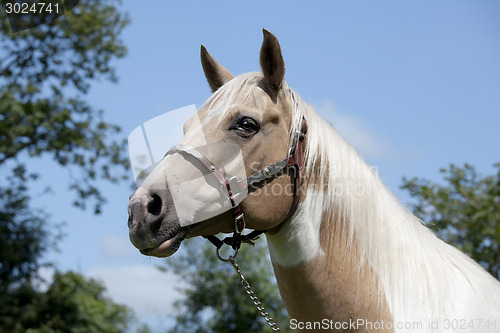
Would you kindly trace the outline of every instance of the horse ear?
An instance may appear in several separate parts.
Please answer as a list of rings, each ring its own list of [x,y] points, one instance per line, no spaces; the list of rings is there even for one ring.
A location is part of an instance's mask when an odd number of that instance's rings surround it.
[[[217,62],[213,56],[208,52],[204,45],[201,45],[201,61],[204,72],[211,89],[213,93],[214,92],[227,82],[234,78],[234,77],[227,69]]]
[[[264,81],[268,86],[276,91],[279,90],[284,79],[285,66],[278,39],[270,32],[266,29],[263,29],[264,37],[260,53],[260,63],[264,76]]]

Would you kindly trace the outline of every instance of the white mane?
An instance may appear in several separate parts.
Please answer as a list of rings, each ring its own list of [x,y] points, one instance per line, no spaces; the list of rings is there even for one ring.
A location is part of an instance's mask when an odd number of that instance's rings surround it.
[[[429,320],[460,319],[470,320],[483,319],[497,319],[497,329],[500,329],[500,283],[491,276],[481,267],[464,254],[440,240],[409,211],[401,205],[391,192],[385,187],[372,167],[365,163],[361,156],[339,135],[332,125],[319,116],[313,108],[301,100],[300,96],[290,89],[289,93],[294,107],[294,119],[291,131],[291,136],[299,130],[302,116],[306,117],[309,127],[305,157],[305,176],[309,177],[319,171],[319,181],[326,184],[316,184],[316,188],[325,188],[324,205],[343,216],[342,227],[346,228],[349,236],[348,245],[351,249],[354,244],[362,264],[367,263],[378,278],[379,286],[379,295],[385,297],[395,321],[419,321],[423,323],[423,331],[427,331]],[[487,328],[481,327],[478,331],[487,332]],[[421,333],[422,329],[414,329]]]

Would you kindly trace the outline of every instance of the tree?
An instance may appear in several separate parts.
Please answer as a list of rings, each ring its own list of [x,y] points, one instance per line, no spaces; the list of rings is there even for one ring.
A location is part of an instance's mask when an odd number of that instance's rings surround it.
[[[441,185],[423,179],[415,178],[408,180],[404,178],[402,188],[408,190],[417,201],[412,207],[416,215],[429,226],[434,229],[441,238],[468,254],[486,269],[494,276],[500,279],[500,163],[495,165],[497,172],[493,175],[482,177],[478,174],[473,166],[466,164],[461,168],[452,164],[448,169],[440,169],[447,184]]]
[[[5,295],[17,286],[28,284],[36,277],[40,268],[40,257],[51,245],[50,240],[55,239],[55,235],[51,234],[44,222],[46,218],[46,213],[30,210],[29,205],[29,198],[26,193],[27,192],[25,171],[23,167],[19,167],[14,170],[14,175],[8,178],[9,187],[0,187],[0,295]]]
[[[11,303],[4,305],[12,307],[11,316],[3,316],[0,331],[5,332],[20,332],[41,333],[58,332],[113,333],[124,332],[132,316],[128,308],[114,303],[104,295],[105,288],[95,280],[85,278],[78,273],[68,272],[63,274],[56,272],[52,282],[45,293],[38,292],[29,285],[25,285],[15,291],[9,299]]]
[[[102,112],[94,110],[81,98],[89,89],[91,80],[103,76],[115,81],[115,71],[110,65],[111,59],[125,56],[126,48],[118,37],[128,20],[127,16],[119,12],[110,1],[85,0],[63,16],[29,30],[11,33],[5,11],[0,12],[0,174],[10,177],[0,180],[0,190],[2,206],[0,210],[0,229],[2,233],[0,268],[2,274],[2,287],[6,287],[11,278],[29,280],[38,269],[40,259],[51,243],[48,238],[51,234],[46,231],[47,222],[44,216],[30,211],[27,189],[30,182],[38,178],[37,172],[27,172],[27,162],[43,155],[50,156],[62,166],[73,167],[70,187],[76,194],[75,204],[83,208],[89,200],[94,199],[94,210],[97,214],[105,201],[96,185],[96,180],[103,179],[115,182],[122,178],[128,165],[124,152],[124,142],[113,138],[120,128],[102,121]],[[25,254],[13,250],[22,248]],[[12,273],[11,277],[6,277],[7,272]]]
[[[36,159],[42,157],[50,158],[70,171],[72,177],[68,186],[75,195],[74,204],[83,209],[91,202],[95,213],[99,213],[105,200],[97,185],[102,180],[116,182],[125,178],[128,162],[125,152],[125,142],[119,135],[120,128],[103,120],[103,112],[90,106],[84,98],[93,80],[103,78],[116,81],[112,60],[125,56],[126,49],[119,37],[129,20],[126,14],[119,11],[114,0],[65,0],[66,5],[78,5],[58,18],[24,31],[12,30],[3,7],[0,11],[0,175],[0,300],[0,332],[116,332],[123,331],[130,316],[130,311],[104,298],[102,286],[75,273],[57,273],[47,292],[42,292],[36,287],[40,280],[39,269],[50,264],[43,261],[43,255],[56,244],[58,232],[53,233],[48,212],[32,210],[28,188],[40,175],[36,169]],[[29,170],[35,163],[35,172]]]
[[[230,332],[273,332],[248,296],[243,287],[231,264],[218,260],[215,254],[215,247],[207,241],[197,239],[183,241],[183,248],[174,256],[166,261],[160,268],[164,270],[171,270],[182,278],[186,285],[179,287],[185,297],[175,304],[179,312],[176,318],[176,324],[171,332],[215,332],[219,333]],[[282,332],[286,332],[289,325],[289,319],[280,297],[268,255],[265,242],[258,240],[254,247],[243,244],[239,251],[236,260],[243,274],[262,303],[271,316],[280,327]]]

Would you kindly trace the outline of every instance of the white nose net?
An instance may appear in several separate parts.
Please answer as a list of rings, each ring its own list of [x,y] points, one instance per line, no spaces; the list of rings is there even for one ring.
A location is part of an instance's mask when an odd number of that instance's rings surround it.
[[[128,139],[131,165],[136,184],[145,189],[151,196],[156,195],[160,197],[163,203],[169,203],[161,209],[175,210],[180,226],[185,226],[203,221],[226,212],[239,203],[245,198],[248,192],[246,186],[240,186],[247,178],[243,156],[239,146],[229,142],[219,142],[207,143],[205,136],[205,132],[194,105],[167,112],[144,123],[133,130]],[[219,170],[230,180],[228,185],[221,183],[220,178],[216,177],[214,169]],[[202,162],[203,158],[211,163],[215,168],[211,168]]]

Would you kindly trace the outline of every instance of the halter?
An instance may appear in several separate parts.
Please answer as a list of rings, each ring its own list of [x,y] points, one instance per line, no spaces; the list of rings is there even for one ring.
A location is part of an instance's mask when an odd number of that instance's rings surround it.
[[[268,166],[254,173],[246,179],[240,180],[236,177],[229,177],[209,159],[201,154],[197,151],[185,145],[178,145],[169,150],[165,156],[176,153],[181,153],[190,155],[202,163],[218,181],[222,188],[226,189],[228,194],[227,198],[231,204],[231,211],[233,219],[234,229],[233,235],[225,238],[221,240],[214,235],[204,236],[207,239],[217,248],[217,255],[220,260],[225,261],[229,261],[235,258],[242,242],[253,244],[253,241],[257,239],[266,230],[255,230],[245,235],[241,234],[246,227],[245,218],[240,206],[241,202],[239,198],[245,190],[254,191],[263,187],[271,180],[291,171],[291,182],[293,185],[293,201],[288,213],[281,223],[287,221],[295,211],[298,203],[298,199],[297,192],[300,185],[300,171],[303,167],[304,142],[307,132],[308,126],[305,118],[302,118],[301,129],[289,150],[288,156],[283,159]],[[220,256],[219,251],[224,244],[230,245],[236,253],[226,259]]]

